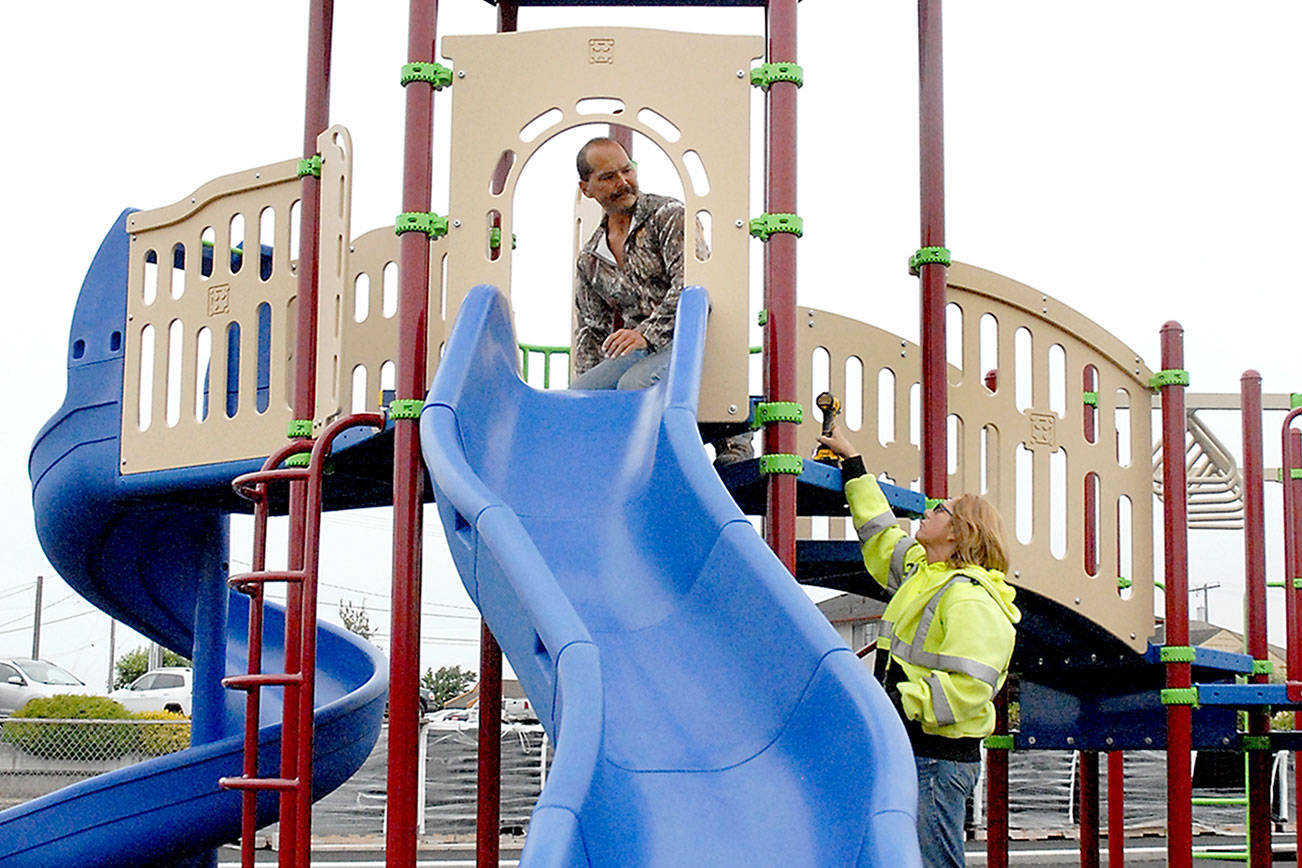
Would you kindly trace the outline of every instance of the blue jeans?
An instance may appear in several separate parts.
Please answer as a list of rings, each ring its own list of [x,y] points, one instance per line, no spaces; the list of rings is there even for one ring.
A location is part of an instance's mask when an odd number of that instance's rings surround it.
[[[964,830],[966,802],[974,790],[979,775],[980,763],[939,759],[919,756],[915,758],[917,768],[919,801],[917,819],[918,837],[923,863],[928,868],[943,868],[947,866],[964,866]]]
[[[667,370],[671,353],[671,345],[667,345],[661,349],[649,354],[643,349],[633,350],[624,355],[604,360],[577,377],[568,386],[572,389],[597,390],[619,389],[624,390],[648,388],[662,379]]]

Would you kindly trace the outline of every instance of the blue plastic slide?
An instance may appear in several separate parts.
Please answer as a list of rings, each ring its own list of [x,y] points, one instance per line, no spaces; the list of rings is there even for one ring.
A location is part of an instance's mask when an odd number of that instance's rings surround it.
[[[47,556],[65,580],[95,605],[147,636],[195,660],[193,748],[105,774],[0,813],[0,864],[10,867],[177,865],[239,835],[240,795],[217,787],[219,777],[241,774],[244,697],[221,688],[222,675],[246,671],[248,598],[227,590],[227,512],[232,506],[229,482],[236,474],[257,468],[257,461],[126,476],[118,473],[128,252],[125,213],[105,238],[83,285],[72,325],[66,402],[36,437],[29,464],[38,534]],[[365,761],[379,734],[387,685],[387,666],[376,648],[350,634],[324,624],[318,640],[318,661],[314,796],[320,798],[348,778]],[[260,751],[262,773],[279,773],[279,691],[264,691]],[[283,611],[268,606],[264,670],[282,667]],[[275,821],[276,796],[268,794],[259,798],[260,825]]]
[[[557,747],[551,774],[533,814],[521,864],[532,866],[852,866],[917,864],[915,770],[907,738],[887,698],[743,517],[712,468],[697,432],[695,415],[707,311],[705,290],[691,288],[681,295],[672,362],[666,380],[642,392],[540,392],[521,382],[506,300],[494,287],[477,287],[463,304],[421,418],[422,443],[449,544],[465,585],[501,644]]]

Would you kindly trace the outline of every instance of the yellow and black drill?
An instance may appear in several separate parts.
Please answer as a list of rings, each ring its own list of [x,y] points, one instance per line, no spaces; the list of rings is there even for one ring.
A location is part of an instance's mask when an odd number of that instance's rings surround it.
[[[822,414],[822,436],[831,436],[836,417],[842,410],[840,401],[830,392],[825,391],[816,396],[815,403]],[[841,458],[828,447],[820,443],[812,455],[812,460],[838,467],[841,465]]]

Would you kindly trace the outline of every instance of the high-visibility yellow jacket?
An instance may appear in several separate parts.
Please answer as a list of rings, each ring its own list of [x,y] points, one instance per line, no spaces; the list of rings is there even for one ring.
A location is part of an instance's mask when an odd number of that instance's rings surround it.
[[[868,573],[892,595],[884,614],[876,647],[902,669],[904,677],[898,684],[900,709],[906,721],[914,721],[926,735],[950,738],[981,738],[993,732],[995,718],[992,698],[1006,678],[1020,613],[1013,603],[1015,592],[999,571],[974,565],[955,568],[945,563],[928,563],[924,548],[900,528],[876,480],[868,474],[846,480],[845,491]]]

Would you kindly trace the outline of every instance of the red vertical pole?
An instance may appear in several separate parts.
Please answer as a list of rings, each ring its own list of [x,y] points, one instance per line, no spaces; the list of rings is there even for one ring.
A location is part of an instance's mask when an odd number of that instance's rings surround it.
[[[1098,752],[1090,750],[1081,750],[1079,754],[1078,774],[1079,792],[1078,812],[1080,827],[1079,847],[1081,868],[1099,868],[1099,773]]]
[[[1009,821],[1008,798],[1008,761],[1009,751],[1005,749],[989,749],[986,754],[987,804],[986,820],[987,844],[987,863],[990,868],[1008,868],[1008,841]],[[1005,734],[1009,732],[1008,698],[1009,687],[1006,681],[1004,688],[995,696],[994,703],[996,718],[994,733]]]
[[[495,868],[499,863],[500,841],[500,774],[502,707],[502,653],[486,622],[481,625],[481,666],[479,692],[478,761],[476,837],[476,865],[480,868]]]
[[[1084,566],[1087,574],[1093,576],[1098,573],[1098,530],[1097,526],[1098,508],[1098,499],[1097,477],[1087,476],[1084,481]],[[1093,401],[1085,400],[1082,407],[1083,435],[1088,443],[1095,443],[1097,436],[1097,372],[1093,365],[1088,365],[1083,372],[1082,384],[1084,393],[1094,395]]]
[[[1291,411],[1286,418],[1282,431],[1282,475],[1284,494],[1283,498],[1286,617],[1287,682],[1302,680],[1302,627],[1299,623],[1299,582],[1302,578],[1302,478],[1294,478],[1294,470],[1302,471],[1302,431],[1292,429],[1292,422],[1302,414],[1302,407]],[[1295,810],[1302,811],[1302,752],[1294,752],[1294,796]],[[1295,860],[1302,866],[1302,824],[1295,816]],[[1302,722],[1295,711],[1294,718],[1294,730],[1302,730]]]
[[[301,177],[300,240],[298,263],[294,393],[293,404],[295,420],[313,420],[315,409],[319,264],[320,179],[310,174]],[[316,154],[316,139],[328,127],[333,8],[333,0],[315,0],[309,9],[309,39],[305,93],[303,158],[310,158]],[[296,828],[299,795],[293,790],[283,792],[280,801],[281,845],[279,865],[296,866],[311,850],[306,831]],[[285,629],[285,672],[295,674],[302,672],[301,638],[303,594],[297,582],[287,587]],[[284,698],[281,755],[282,778],[298,778],[299,691],[286,688]],[[289,487],[288,567],[292,570],[302,569],[304,550],[306,484],[292,481]],[[303,796],[310,802],[310,793]]]
[[[1109,868],[1123,868],[1124,860],[1124,752],[1111,750],[1108,754],[1108,836]]]
[[[1165,542],[1165,626],[1167,647],[1186,647],[1189,641],[1187,602],[1188,586],[1187,555],[1187,473],[1184,459],[1186,430],[1184,385],[1169,384],[1162,387],[1164,536]],[[1167,708],[1167,755],[1168,865],[1172,868],[1190,868],[1192,861],[1191,705],[1169,704]],[[1172,320],[1161,329],[1161,355],[1163,369],[1183,370],[1183,328]],[[1190,663],[1168,662],[1165,667],[1167,688],[1186,689],[1192,687]]]
[[[416,862],[418,781],[416,764],[410,760],[418,754],[419,676],[423,477],[416,420],[399,420],[395,422],[393,484],[394,524],[393,552],[386,850],[386,865],[412,868]],[[406,401],[425,398],[430,240],[424,232],[406,232],[400,235],[398,319],[399,331],[395,397]],[[434,90],[424,83],[410,83],[405,90],[405,130],[402,212],[429,212],[431,199],[431,148]],[[436,57],[437,0],[410,0],[408,58],[410,62],[433,62]]]
[[[1249,370],[1241,377],[1241,418],[1242,422],[1245,529],[1245,571],[1247,598],[1246,650],[1255,662],[1251,683],[1262,684],[1269,682],[1268,673],[1255,671],[1258,661],[1268,661],[1266,598],[1263,447],[1261,380],[1259,373]],[[1254,868],[1266,868],[1272,860],[1270,803],[1271,752],[1252,743],[1248,749],[1249,859]],[[1248,734],[1255,739],[1269,738],[1269,716],[1266,709],[1259,707],[1248,711]]]
[[[764,292],[768,318],[764,333],[765,348],[764,391],[768,401],[797,401],[796,370],[796,235],[776,232],[764,245]],[[798,85],[794,82],[772,82],[767,95],[765,212],[797,214],[796,115]],[[796,476],[780,473],[769,475],[765,533],[768,544],[793,574],[795,570]],[[768,0],[766,9],[767,59],[770,63],[797,62],[797,0]],[[797,451],[795,423],[780,422],[765,426],[764,449],[767,454],[793,454]]]
[[[930,497],[945,498],[948,493],[947,452],[947,382],[945,312],[947,269],[943,263],[920,264],[917,268],[921,283],[921,386],[922,488]],[[921,218],[921,247],[945,247],[942,17],[941,0],[919,0],[920,140]]]

